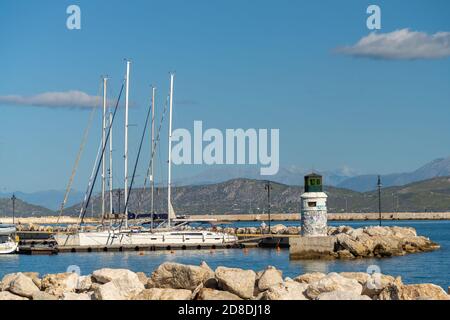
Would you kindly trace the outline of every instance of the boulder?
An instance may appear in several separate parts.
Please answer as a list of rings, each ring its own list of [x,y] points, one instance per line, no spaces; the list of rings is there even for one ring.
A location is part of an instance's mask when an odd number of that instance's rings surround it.
[[[377,296],[388,286],[396,281],[398,282],[396,283],[402,284],[400,276],[397,280],[394,277],[377,273],[375,273],[371,275],[370,274],[367,280],[363,285],[363,289],[362,294],[370,297],[373,298]]]
[[[221,291],[208,288],[202,288],[199,292],[197,296],[197,300],[242,300],[240,297],[232,293],[225,291]]]
[[[137,295],[145,289],[145,286],[141,282],[136,274],[132,272],[128,273],[124,273],[121,277],[115,278],[107,284],[112,283],[120,293],[123,296],[127,298]]]
[[[32,297],[33,293],[40,291],[40,290],[35,284],[32,279],[26,276],[22,273],[18,273],[16,277],[10,282],[9,289],[10,292],[23,297],[30,298]]]
[[[404,285],[393,283],[387,287],[380,293],[379,298],[381,300],[450,300],[449,296],[445,292],[442,288],[436,285],[432,284],[422,284]]]
[[[417,233],[415,229],[411,227],[404,227],[392,226],[390,228],[392,235],[399,238],[410,237],[416,237],[417,235]]]
[[[271,233],[274,234],[279,234],[283,233],[286,229],[286,226],[285,226],[281,224],[276,224],[278,225],[271,226]]]
[[[102,268],[104,269],[97,270],[93,272],[92,276],[97,283],[103,284],[107,283],[113,280],[114,279],[119,278],[125,275],[129,275],[131,273],[137,276],[135,273],[127,269],[120,269]]]
[[[132,297],[132,300],[190,300],[192,293],[190,290],[182,289],[157,288],[151,288],[144,290],[138,294]]]
[[[205,261],[202,261],[200,265],[201,268],[205,269],[206,273],[203,280],[203,285],[207,288],[217,289],[218,284],[216,279],[215,278],[215,272],[209,266]]]
[[[33,293],[32,300],[58,300],[58,297],[55,296],[45,292],[41,291]]]
[[[141,282],[144,286],[147,285],[148,281],[148,278],[146,274],[142,272],[136,272],[136,274]]]
[[[42,290],[48,293],[56,296],[61,297],[64,292],[75,292],[78,285],[79,276],[75,273],[60,273],[58,274],[50,274],[45,276],[42,280]]]
[[[0,294],[0,301],[13,300],[28,300],[28,298],[13,294],[11,292],[5,291],[1,291]]]
[[[266,300],[309,300],[305,295],[305,291],[309,285],[305,283],[301,283],[294,281],[287,281],[275,285],[269,288],[263,294],[261,299]]]
[[[28,277],[32,279],[36,286],[41,289],[41,279],[39,277],[39,273],[37,272],[24,272],[23,274]]]
[[[85,293],[80,293],[66,292],[68,293],[63,293],[62,298],[62,300],[76,301],[79,300],[91,300],[91,296],[89,294]]]
[[[371,252],[371,250],[360,241],[355,240],[350,236],[346,234],[339,234],[336,236],[337,244],[340,246],[344,249],[348,250],[353,256],[358,257],[362,257],[369,256]]]
[[[80,276],[76,287],[76,291],[80,293],[90,291],[92,286],[92,278],[89,274],[89,276]]]
[[[10,274],[6,274],[2,279],[0,283],[0,291],[4,291],[8,290],[12,281],[13,280],[17,277],[18,273],[12,273]]]
[[[310,283],[305,293],[310,299],[314,299],[318,297],[321,293],[328,292],[336,291],[338,290],[351,292],[355,294],[361,295],[362,291],[362,286],[357,280],[353,279],[346,278],[336,273],[331,273],[316,282]]]
[[[307,273],[296,277],[294,280],[300,283],[305,283],[307,284],[318,281],[326,276],[326,274],[319,272],[314,272],[312,273]]]
[[[98,300],[126,300],[126,297],[120,291],[113,282],[109,282],[95,287],[94,291],[95,299]]]
[[[264,291],[268,289],[270,287],[283,282],[282,273],[282,271],[276,269],[275,267],[269,266],[266,270],[265,269],[259,278],[258,283],[258,288],[260,291]]]
[[[366,234],[372,237],[376,236],[380,236],[382,237],[387,236],[391,236],[392,234],[392,232],[390,228],[388,227],[376,226],[372,226],[370,227],[365,227],[363,230]]]
[[[212,276],[211,272],[212,270],[203,265],[204,266],[182,265],[184,264],[166,262],[160,265],[152,274],[147,286],[150,288],[152,287],[159,288],[167,288],[180,289],[193,290],[205,281],[207,281]]]
[[[341,259],[354,259],[355,257],[349,250],[345,249],[341,250],[338,250],[336,253],[338,258]]]
[[[371,298],[365,295],[361,295],[354,292],[345,291],[339,290],[336,291],[328,292],[321,293],[315,300],[371,300]]]
[[[349,279],[353,279],[357,280],[360,284],[364,286],[364,285],[368,280],[370,277],[371,276],[367,273],[361,272],[340,272],[342,273],[338,273],[342,276]]]
[[[237,295],[242,298],[249,299],[253,297],[254,287],[255,287],[256,273],[251,270],[246,270],[235,268],[219,267],[216,269],[215,276],[217,280],[219,288],[230,292]]]

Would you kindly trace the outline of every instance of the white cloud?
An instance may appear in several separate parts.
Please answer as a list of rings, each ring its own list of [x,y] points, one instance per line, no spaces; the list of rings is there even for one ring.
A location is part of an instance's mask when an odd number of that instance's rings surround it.
[[[59,92],[47,92],[32,96],[12,95],[0,96],[0,105],[7,105],[30,106],[44,107],[67,108],[90,108],[102,106],[102,98],[98,96],[93,96],[81,91],[71,90],[73,91]]]
[[[424,32],[411,31],[408,29],[402,29],[387,33],[371,33],[358,41],[355,45],[338,48],[337,52],[350,55],[357,57],[363,57],[375,59],[399,60],[404,59],[408,60],[417,59],[434,59],[450,57],[450,32],[440,32],[430,35]]]

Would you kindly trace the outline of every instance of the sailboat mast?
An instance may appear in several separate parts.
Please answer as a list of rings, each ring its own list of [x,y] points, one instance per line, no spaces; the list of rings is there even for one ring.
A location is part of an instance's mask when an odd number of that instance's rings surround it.
[[[169,110],[169,137],[168,160],[168,226],[170,229],[171,225],[171,214],[172,210],[171,197],[171,174],[172,152],[172,119],[173,99],[173,95],[174,77],[174,73],[170,73],[170,87]]]
[[[154,134],[155,126],[155,94],[156,88],[152,86],[152,115],[151,136],[151,174],[150,172],[151,180],[151,214],[153,215],[154,211],[154,164],[155,138]],[[153,217],[152,218],[152,225],[153,223]]]
[[[106,139],[106,109],[107,101],[106,103],[107,91],[107,83],[108,79],[107,77],[103,77],[103,103],[102,126],[102,148],[105,149]],[[106,172],[106,167],[105,154],[103,153],[101,161],[102,161],[102,194],[101,217],[101,221],[103,225],[105,214],[105,192]]]
[[[109,207],[111,216],[113,213],[113,128],[112,126],[113,114],[111,111],[109,115],[110,136],[109,137],[109,197],[110,203]]]
[[[128,120],[129,98],[129,86],[130,64],[131,62],[128,59],[126,62],[126,75],[125,108],[125,136],[124,159],[124,198],[128,200]],[[126,205],[124,212],[125,218],[125,228],[128,228],[128,209]]]

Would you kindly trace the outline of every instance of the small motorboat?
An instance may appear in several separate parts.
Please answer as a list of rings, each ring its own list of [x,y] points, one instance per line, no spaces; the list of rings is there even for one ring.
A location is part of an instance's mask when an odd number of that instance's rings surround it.
[[[18,244],[15,237],[16,233],[16,229],[14,225],[6,225],[0,224],[0,254],[9,254],[16,253],[18,250]]]

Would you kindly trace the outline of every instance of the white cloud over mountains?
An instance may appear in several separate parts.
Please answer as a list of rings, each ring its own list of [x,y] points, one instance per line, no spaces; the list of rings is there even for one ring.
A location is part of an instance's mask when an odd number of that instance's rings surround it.
[[[430,35],[424,32],[412,31],[408,29],[402,29],[387,33],[372,33],[360,39],[355,45],[338,48],[337,52],[357,57],[362,57],[375,59],[398,60],[429,59],[434,59],[450,57],[450,32],[439,32]]]
[[[0,96],[0,105],[34,106],[38,107],[71,108],[90,108],[102,106],[102,98],[98,96],[93,96],[81,91],[71,90],[73,91],[59,92],[46,92],[32,96],[12,95]]]

